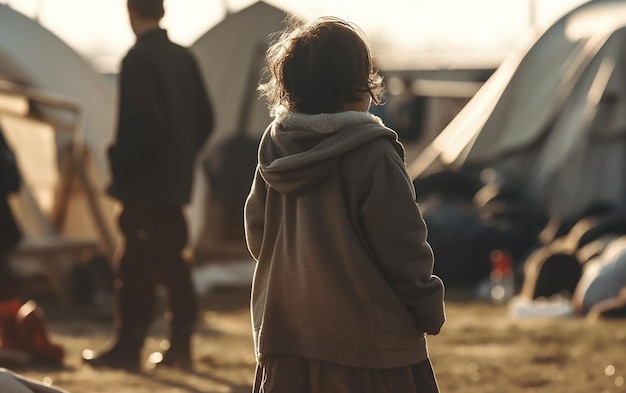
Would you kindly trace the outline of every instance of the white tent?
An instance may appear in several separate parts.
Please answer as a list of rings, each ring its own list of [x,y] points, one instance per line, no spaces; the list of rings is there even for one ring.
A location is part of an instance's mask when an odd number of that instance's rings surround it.
[[[74,100],[80,104],[84,113],[84,137],[86,144],[90,147],[101,176],[108,174],[104,148],[112,138],[115,118],[114,91],[89,63],[60,39],[35,21],[15,11],[6,5],[0,3],[0,78],[17,83],[62,95]]]
[[[261,71],[264,65],[264,56],[272,34],[282,30],[287,13],[262,1],[259,1],[244,9],[226,16],[223,20],[200,37],[191,47],[197,58],[213,103],[216,120],[214,134],[208,144],[203,160],[205,161],[215,158],[217,148],[228,139],[238,134],[247,136],[252,141],[258,140],[270,121],[269,113],[265,100],[261,99],[256,89],[261,76]],[[205,174],[201,169],[196,178],[195,189],[191,209],[191,236],[195,251],[212,253],[212,249],[220,248],[225,253],[248,257],[243,238],[228,240],[220,232],[225,224],[225,220],[237,220],[237,217],[224,217],[220,208],[213,205],[209,197],[210,187]],[[234,174],[235,168],[229,168]],[[243,226],[242,221],[236,224]]]
[[[514,186],[537,202],[537,206],[548,215],[571,218],[597,203],[610,203],[619,208],[626,208],[626,186],[624,170],[626,161],[626,40],[626,0],[596,0],[582,5],[562,17],[532,44],[511,54],[468,104],[408,168],[413,177],[423,176],[445,167],[494,168],[505,184]]]
[[[59,263],[65,264],[75,258],[87,260],[97,254],[112,255],[117,240],[113,228],[112,201],[106,198],[103,191],[108,170],[104,155],[105,148],[112,136],[115,117],[114,92],[89,63],[62,41],[35,21],[15,11],[6,5],[0,3],[0,125],[8,141],[15,151],[23,179],[22,192],[11,197],[10,203],[25,236],[14,257],[32,260],[45,260],[46,270],[57,285],[61,296],[67,292],[67,283],[62,282]]]

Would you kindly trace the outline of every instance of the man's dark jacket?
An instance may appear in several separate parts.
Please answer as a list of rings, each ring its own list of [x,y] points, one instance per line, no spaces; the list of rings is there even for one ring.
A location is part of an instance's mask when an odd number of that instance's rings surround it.
[[[138,204],[155,207],[185,205],[190,199],[196,155],[212,131],[213,125],[213,113],[201,74],[193,55],[186,49],[170,41],[165,30],[158,29],[142,34],[124,58],[120,72],[119,117],[116,140],[109,149],[112,183],[108,190],[109,194],[126,204]]]

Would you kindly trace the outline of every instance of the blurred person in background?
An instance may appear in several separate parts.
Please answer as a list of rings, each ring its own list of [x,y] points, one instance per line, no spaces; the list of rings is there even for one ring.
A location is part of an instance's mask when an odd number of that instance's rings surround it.
[[[5,139],[2,129],[0,129],[0,305],[17,298],[17,280],[12,270],[9,265],[9,256],[18,243],[21,238],[21,233],[18,227],[10,207],[8,199],[11,194],[18,192],[21,184],[21,178],[14,153]]]
[[[183,209],[190,199],[196,156],[213,130],[213,115],[209,97],[196,61],[190,51],[170,41],[167,32],[159,26],[164,13],[163,0],[128,0],[127,4],[130,23],[137,40],[123,60],[119,77],[119,114],[116,138],[108,150],[112,177],[108,193],[118,200],[123,207],[119,217],[119,225],[124,237],[123,251],[117,265],[115,318],[116,338],[111,348],[96,357],[92,351],[84,351],[83,356],[85,362],[93,367],[104,367],[140,371],[142,348],[155,312],[156,287],[161,284],[166,288],[167,298],[170,348],[161,356],[150,356],[154,365],[186,369],[192,369],[191,340],[197,319],[198,301],[191,279],[190,262],[182,256],[188,241],[188,229]]]

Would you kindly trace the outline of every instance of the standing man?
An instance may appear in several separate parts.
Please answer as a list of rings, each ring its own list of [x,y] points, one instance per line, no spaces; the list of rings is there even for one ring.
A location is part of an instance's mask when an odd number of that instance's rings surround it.
[[[128,0],[127,4],[130,24],[137,38],[136,43],[123,60],[120,75],[119,117],[116,140],[108,150],[112,176],[109,194],[121,202],[123,209],[119,217],[119,225],[125,239],[123,254],[119,262],[116,283],[116,339],[114,345],[106,352],[94,358],[89,350],[84,353],[84,361],[94,367],[118,368],[133,371],[139,371],[142,347],[154,315],[156,286],[161,283],[167,290],[169,311],[168,315],[170,346],[158,364],[183,369],[192,368],[190,342],[197,316],[198,301],[192,283],[189,263],[181,256],[188,239],[188,231],[183,209],[190,199],[196,155],[213,129],[213,115],[209,99],[197,64],[189,51],[169,40],[166,30],[160,28],[160,21],[164,15],[163,0]]]

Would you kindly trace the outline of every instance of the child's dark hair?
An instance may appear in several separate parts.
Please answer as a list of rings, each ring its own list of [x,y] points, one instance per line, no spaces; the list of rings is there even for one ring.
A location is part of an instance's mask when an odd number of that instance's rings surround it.
[[[335,17],[323,17],[306,24],[294,18],[287,21],[288,27],[270,47],[266,56],[268,81],[260,85],[259,89],[266,98],[272,115],[278,106],[283,106],[291,111],[310,114],[341,112],[345,102],[356,102],[362,99],[361,93],[368,92],[376,104],[380,103],[383,86],[382,78],[374,68],[371,52],[363,33],[359,28],[352,24]]]
[[[148,19],[160,19],[163,15],[164,11],[163,0],[128,0],[127,4],[129,8],[132,8],[140,17]]]

